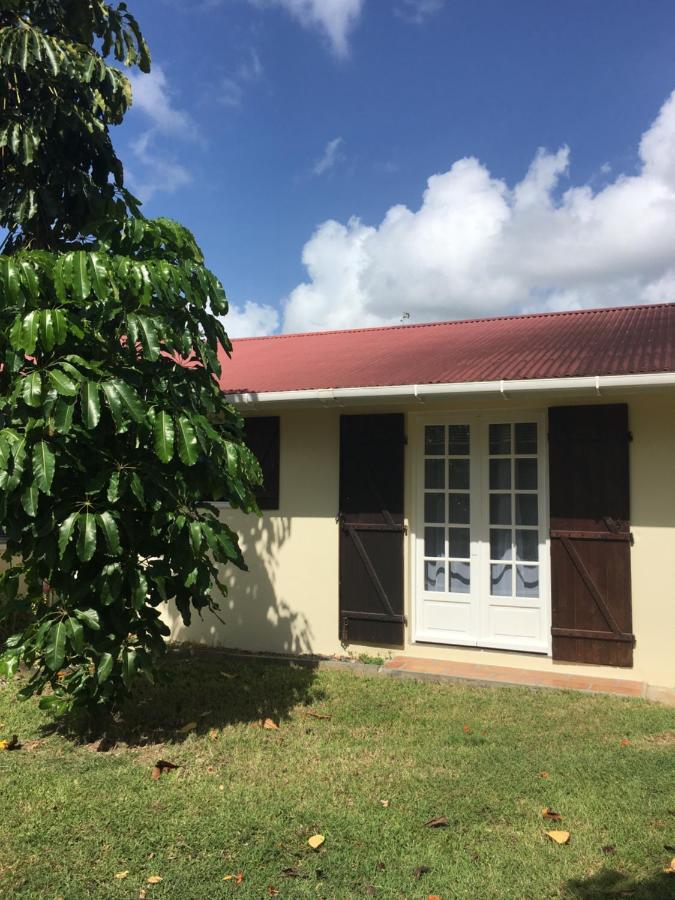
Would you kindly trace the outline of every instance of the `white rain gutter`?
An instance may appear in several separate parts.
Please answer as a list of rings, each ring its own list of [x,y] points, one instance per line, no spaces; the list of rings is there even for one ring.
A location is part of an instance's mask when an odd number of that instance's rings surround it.
[[[593,376],[452,383],[301,390],[285,391],[227,393],[227,398],[234,404],[240,406],[254,406],[270,404],[293,404],[301,402],[322,405],[338,405],[368,401],[384,401],[388,402],[438,400],[450,397],[492,395],[507,400],[516,394],[535,394],[545,392],[590,392],[599,396],[606,390],[658,388],[675,387],[675,372],[606,376],[599,375]]]

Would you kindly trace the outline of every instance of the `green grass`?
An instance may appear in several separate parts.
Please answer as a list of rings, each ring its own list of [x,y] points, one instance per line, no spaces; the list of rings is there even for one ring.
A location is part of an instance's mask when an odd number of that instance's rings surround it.
[[[115,735],[119,743],[106,753],[45,728],[49,720],[32,704],[15,701],[16,684],[0,687],[0,736],[41,743],[0,754],[0,897],[137,898],[144,888],[149,900],[161,898],[266,898],[272,885],[282,898],[472,898],[579,898],[631,896],[639,900],[675,897],[675,877],[662,873],[673,854],[663,847],[675,843],[674,711],[644,702],[557,692],[431,684],[391,678],[359,678],[350,674],[201,653],[171,655],[168,682],[127,709]],[[556,846],[543,834],[547,828],[564,828],[572,834],[568,846]],[[160,757],[182,767],[152,781],[151,768]],[[540,811],[548,806],[564,815],[561,824],[545,824]],[[251,724],[268,715],[279,721],[280,730],[265,730]],[[306,843],[316,831],[326,836],[325,845],[316,853]],[[443,814],[449,827],[430,829],[423,823]],[[176,729],[197,720],[197,730],[182,736]],[[146,885],[151,875],[162,876],[161,884]],[[244,874],[241,885],[223,876]],[[417,878],[414,871],[424,865],[431,870]],[[282,875],[290,867],[301,877]]]

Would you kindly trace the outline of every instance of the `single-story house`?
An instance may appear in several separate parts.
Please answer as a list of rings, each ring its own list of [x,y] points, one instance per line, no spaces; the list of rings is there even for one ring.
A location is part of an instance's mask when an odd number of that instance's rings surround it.
[[[405,655],[544,671],[636,679],[657,689],[675,687],[675,303],[234,340],[233,359],[224,358],[221,386],[246,417],[249,441],[261,460],[266,480],[260,495],[262,519],[223,510],[240,534],[250,572],[232,572],[230,594],[221,607],[225,626],[207,614],[188,629],[174,621],[174,637],[251,650],[332,655],[344,652]]]

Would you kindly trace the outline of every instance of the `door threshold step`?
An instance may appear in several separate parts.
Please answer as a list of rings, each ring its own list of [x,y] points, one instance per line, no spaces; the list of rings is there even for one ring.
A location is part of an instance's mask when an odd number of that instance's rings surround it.
[[[470,681],[488,685],[495,684],[572,690],[585,692],[609,694],[628,697],[646,697],[647,687],[644,682],[632,680],[541,671],[513,667],[495,666],[473,663],[463,663],[432,659],[397,656],[384,663],[382,670],[392,675],[409,675],[431,680],[447,680]]]

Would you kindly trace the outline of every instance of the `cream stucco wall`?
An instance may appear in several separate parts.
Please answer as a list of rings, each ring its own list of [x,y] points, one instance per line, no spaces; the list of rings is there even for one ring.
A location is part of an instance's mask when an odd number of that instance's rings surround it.
[[[405,411],[410,432],[420,406],[390,406],[376,409],[324,407],[277,411],[281,419],[280,510],[258,518],[222,511],[240,533],[250,571],[231,575],[229,596],[222,602],[225,627],[208,613],[186,630],[172,614],[172,638],[253,650],[326,654],[345,653],[338,639],[338,537],[339,419],[342,412]],[[635,540],[632,556],[633,619],[636,644],[632,670],[554,662],[544,655],[415,643],[408,625],[404,649],[378,648],[379,655],[395,654],[543,670],[631,679],[671,688],[675,685],[675,392],[649,394],[537,398],[500,401],[499,410],[543,409],[558,404],[601,402],[628,402],[633,442],[631,446],[631,488],[632,528]],[[447,403],[424,404],[424,411],[496,408],[495,400],[457,400]],[[413,590],[408,538],[406,542],[406,614],[411,622]],[[406,469],[406,510],[413,508],[413,453],[408,451]],[[350,653],[375,652],[373,648],[350,646]]]

